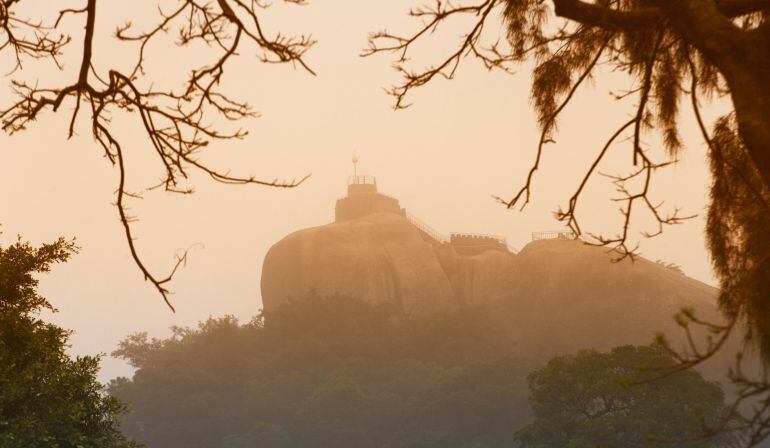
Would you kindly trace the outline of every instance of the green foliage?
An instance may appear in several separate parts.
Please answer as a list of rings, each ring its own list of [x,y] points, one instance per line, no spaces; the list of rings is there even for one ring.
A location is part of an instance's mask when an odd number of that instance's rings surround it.
[[[234,318],[211,319],[194,329],[175,329],[172,337],[160,341],[139,333],[126,339],[116,352],[138,368],[133,378],[113,381],[109,392],[132,403],[133,412],[125,416],[124,428],[131,436],[153,448],[327,447],[396,448],[435,447],[491,448],[512,446],[515,438],[523,447],[653,447],[661,443],[652,437],[671,440],[701,436],[702,425],[714,425],[726,410],[722,390],[690,369],[656,380],[663,370],[676,365],[673,359],[659,348],[622,346],[604,354],[591,351],[555,359],[529,375],[529,392],[525,376],[534,362],[515,358],[510,340],[496,331],[484,309],[466,309],[435,316],[407,317],[389,305],[371,305],[356,299],[311,297],[290,303],[241,326]],[[723,438],[696,446],[716,446],[728,440]]]
[[[687,370],[664,376],[663,372],[675,365],[675,360],[659,348],[623,346],[606,353],[584,351],[575,356],[567,356],[553,359],[544,367],[529,375],[530,399],[535,418],[534,422],[518,431],[515,436],[519,446],[529,448],[563,447],[576,448],[590,447],[625,448],[661,446],[661,442],[700,438],[705,427],[716,427],[725,413],[724,395],[720,387],[703,379],[701,375],[693,370]],[[690,443],[686,446],[728,446],[730,440],[723,434],[719,438]]]
[[[52,264],[66,261],[76,249],[72,243],[62,239],[36,248],[20,241],[6,248],[0,247],[0,446],[7,448],[49,447],[56,448],[121,448],[137,446],[120,434],[117,417],[125,408],[116,398],[104,394],[102,386],[95,380],[100,365],[98,357],[79,357],[73,360],[65,353],[70,332],[38,319],[37,314],[44,309],[54,310],[49,302],[38,294],[35,274],[49,271]]]
[[[14,244],[6,248],[0,247],[0,309],[5,313],[15,313],[19,315],[24,315],[38,312],[43,309],[53,309],[49,302],[37,293],[38,282],[33,274],[49,272],[52,264],[67,261],[72,253],[76,253],[77,247],[72,243],[61,238],[54,243],[44,244],[38,248],[32,247],[29,243],[19,240]]]
[[[707,236],[716,272],[722,283],[720,302],[722,309],[732,318],[745,317],[752,332],[749,336],[759,344],[766,359],[770,359],[770,262],[770,238],[767,233],[770,228],[770,191],[763,186],[758,172],[741,144],[733,116],[718,120],[713,140],[711,166],[713,177],[711,192],[712,205],[709,210],[707,225]]]
[[[176,329],[171,339],[151,340],[142,334],[127,338],[116,352],[138,368],[132,380],[121,379],[112,383],[110,392],[132,403],[133,412],[125,416],[124,429],[132,436],[154,448],[177,447],[348,447],[510,447],[514,427],[527,417],[525,374],[530,367],[512,358],[514,346],[492,329],[482,312],[471,310],[421,318],[409,318],[388,305],[373,306],[356,299],[312,297],[283,306],[242,326],[233,318],[211,319],[195,329]]]

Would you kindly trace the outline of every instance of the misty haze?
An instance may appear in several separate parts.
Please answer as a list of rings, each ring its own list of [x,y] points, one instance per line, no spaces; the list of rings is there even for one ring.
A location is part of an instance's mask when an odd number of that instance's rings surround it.
[[[770,0],[432,0],[427,2],[352,0],[145,0],[129,2],[0,0],[0,386],[0,448],[419,448],[759,447],[770,446],[770,91]]]

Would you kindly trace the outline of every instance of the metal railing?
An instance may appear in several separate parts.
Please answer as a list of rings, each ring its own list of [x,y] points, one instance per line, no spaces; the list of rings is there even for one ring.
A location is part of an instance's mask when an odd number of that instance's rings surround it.
[[[577,239],[576,233],[569,231],[544,231],[540,232],[532,232],[532,241],[545,240],[560,239],[569,240],[573,240]]]
[[[519,252],[515,247],[508,243],[506,238],[502,236],[496,235],[481,234],[465,233],[452,233],[450,240],[451,242],[451,238],[457,238],[467,240],[471,240],[476,239],[483,240],[492,241],[497,244],[504,248],[513,254],[517,254]],[[463,246],[470,246],[467,244],[463,244]],[[477,245],[482,247],[483,245]]]
[[[449,235],[453,238],[470,239],[480,239],[493,240],[498,243],[502,245],[507,245],[506,238],[498,235],[479,234],[471,233],[452,233]]]
[[[448,237],[439,232],[412,214],[407,212],[406,217],[408,221],[437,244],[443,244],[450,243],[452,238],[474,239],[485,240],[491,240],[507,249],[510,253],[514,254],[518,253],[518,250],[508,243],[505,237],[495,235],[491,235],[467,233],[453,233]]]
[[[449,242],[448,238],[421,220],[415,216],[408,212],[406,215],[407,220],[419,230],[425,234],[434,241],[439,244],[443,244]]]
[[[376,185],[376,177],[369,175],[357,175],[355,176],[350,176],[348,179],[348,185]]]

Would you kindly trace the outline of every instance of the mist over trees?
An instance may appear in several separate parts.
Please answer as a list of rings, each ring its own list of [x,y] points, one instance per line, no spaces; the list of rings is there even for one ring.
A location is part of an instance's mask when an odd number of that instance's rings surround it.
[[[391,305],[370,305],[358,299],[309,297],[293,302],[240,326],[234,318],[211,319],[195,329],[176,329],[171,339],[157,340],[140,333],[124,340],[115,355],[124,357],[138,369],[132,379],[115,379],[109,391],[132,404],[132,412],[122,420],[126,433],[153,448],[178,447],[464,447],[513,447],[514,432],[531,421],[526,375],[546,359],[521,359],[515,344],[498,331],[487,313],[473,308],[433,316],[409,317]],[[518,437],[523,446],[563,446],[571,440],[599,440],[614,429],[637,428],[618,436],[610,446],[649,446],[648,434],[684,438],[697,433],[702,416],[708,424],[724,414],[723,391],[690,369],[636,389],[629,382],[650,376],[644,369],[675,364],[661,349],[625,347],[608,354],[589,353],[573,358],[556,359],[529,378],[536,421]],[[600,412],[601,399],[619,407],[600,419],[586,423],[580,410]],[[559,441],[541,439],[543,434],[563,435]],[[573,433],[565,432],[564,423],[572,423]],[[580,432],[581,420],[592,427]],[[719,446],[709,442],[700,446]]]
[[[471,314],[454,313],[411,321],[393,306],[368,304],[358,299],[308,297],[240,326],[234,318],[213,319],[203,323],[196,329],[176,329],[173,337],[165,340],[151,340],[140,334],[126,339],[114,354],[125,358],[138,369],[132,380],[119,379],[110,384],[110,392],[133,405],[122,425],[127,434],[152,447],[187,447],[294,446],[323,447],[510,446],[513,424],[526,418],[526,365],[515,358],[515,346]]]

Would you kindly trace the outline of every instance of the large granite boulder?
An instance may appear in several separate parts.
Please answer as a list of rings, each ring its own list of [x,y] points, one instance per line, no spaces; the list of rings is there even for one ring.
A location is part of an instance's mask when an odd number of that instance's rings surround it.
[[[607,252],[606,248],[596,247],[570,240],[547,240],[532,242],[519,253],[500,277],[493,301],[496,311],[506,322],[518,343],[528,351],[557,355],[585,348],[607,349],[620,344],[647,344],[652,341],[656,332],[666,333],[672,340],[680,341],[684,334],[673,318],[682,308],[691,308],[704,320],[719,321],[716,303],[718,290],[686,276],[678,270],[641,258],[616,262],[617,254]]]
[[[435,246],[436,255],[449,280],[456,299],[461,305],[474,306],[482,305],[489,302],[495,295],[499,289],[504,275],[508,275],[515,256],[510,252],[498,250],[487,250],[477,254],[469,255],[459,254],[455,248],[450,245]]]
[[[363,217],[298,231],[286,237],[271,248],[264,261],[261,286],[263,305],[267,311],[292,298],[299,298],[314,292],[320,296],[343,295],[360,298],[373,303],[386,301],[401,305],[408,313],[422,313],[457,306],[451,284],[436,256],[432,247],[409,221],[400,215],[391,213],[375,213]]]

